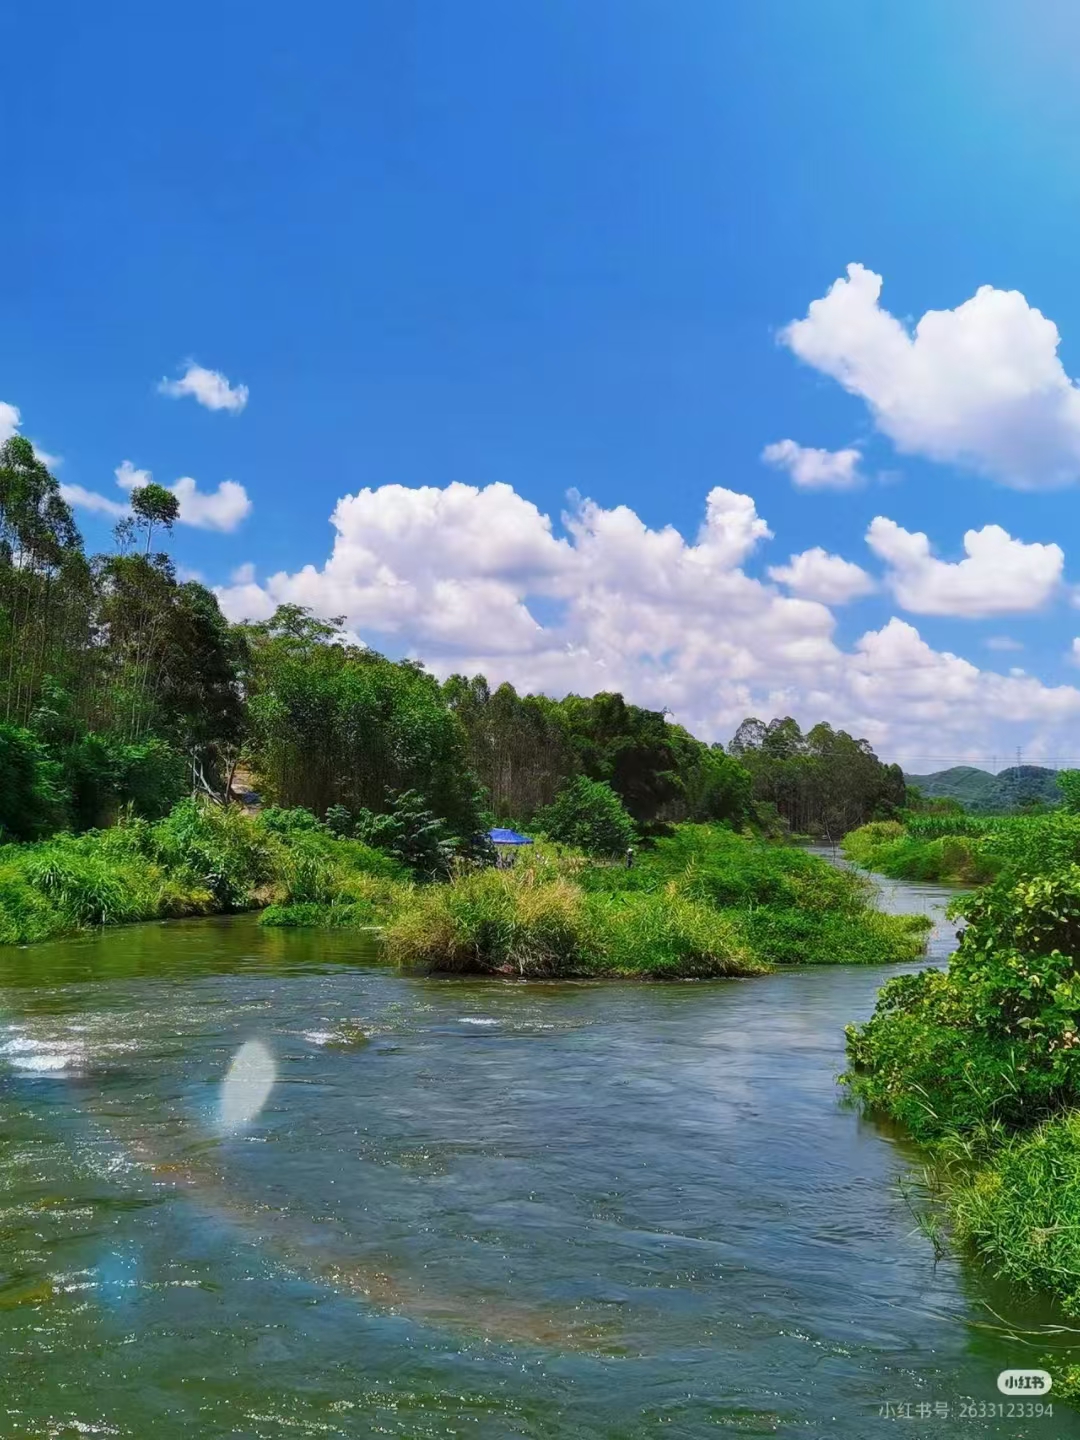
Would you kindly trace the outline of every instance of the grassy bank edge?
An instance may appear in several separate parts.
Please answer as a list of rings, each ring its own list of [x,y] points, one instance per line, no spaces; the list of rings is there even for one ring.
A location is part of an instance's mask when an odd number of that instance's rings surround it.
[[[306,811],[267,811],[256,817],[187,800],[156,824],[139,821],[77,836],[60,835],[36,844],[0,846],[0,943],[23,944],[129,922],[261,909],[263,925],[358,930],[381,927],[389,960],[434,971],[511,974],[537,978],[602,976],[695,979],[758,974],[784,963],[908,962],[923,952],[923,920],[884,916],[873,907],[869,886],[804,852],[709,825],[680,827],[641,856],[632,871],[540,844],[511,871],[465,869],[447,883],[417,884],[399,862],[361,842],[335,836]]]

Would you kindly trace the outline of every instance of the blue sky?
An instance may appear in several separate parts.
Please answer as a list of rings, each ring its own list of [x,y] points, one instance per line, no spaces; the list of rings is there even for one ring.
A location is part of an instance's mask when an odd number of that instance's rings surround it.
[[[192,476],[203,496],[230,479],[251,504],[189,502],[173,546],[178,563],[220,588],[229,614],[257,613],[282,597],[312,604],[380,648],[555,691],[616,686],[722,740],[748,712],[833,719],[922,770],[964,757],[1080,757],[1074,531],[1080,508],[1080,430],[1067,377],[1080,376],[1080,299],[1074,250],[1080,212],[1080,16],[1066,3],[717,4],[710,0],[565,0],[238,7],[63,4],[10,16],[3,97],[9,206],[0,246],[7,282],[0,396],[70,488],[89,546],[106,546],[113,517],[85,505],[88,493],[124,505],[114,472],[125,460],[167,485]],[[936,349],[886,375],[873,336],[880,312],[864,295],[855,336],[827,317],[800,348],[783,337],[854,263],[881,277],[880,307],[910,328],[927,311],[957,312],[984,285],[1024,301],[961,312]],[[830,452],[858,450],[851,488],[801,488],[761,452],[783,439]],[[194,361],[247,388],[246,405],[215,409],[158,389]],[[1004,530],[964,575],[928,567],[909,537],[924,532],[937,558],[956,567],[966,531]],[[790,579],[768,575],[816,546],[864,570]],[[1054,355],[1034,311],[1058,327],[1064,381],[1046,371]],[[698,535],[715,487],[754,502],[712,506],[712,528]],[[895,523],[872,549],[864,538],[875,516]]]

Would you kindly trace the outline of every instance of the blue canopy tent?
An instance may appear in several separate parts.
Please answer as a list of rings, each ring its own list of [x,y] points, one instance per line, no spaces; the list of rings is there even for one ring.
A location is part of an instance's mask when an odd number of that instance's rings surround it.
[[[516,860],[516,847],[534,844],[532,839],[508,828],[494,828],[488,831],[488,838],[496,848],[496,868],[507,869],[512,868]]]

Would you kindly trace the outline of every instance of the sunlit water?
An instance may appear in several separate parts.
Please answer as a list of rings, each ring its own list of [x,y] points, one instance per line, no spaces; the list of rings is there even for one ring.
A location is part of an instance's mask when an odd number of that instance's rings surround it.
[[[531,985],[402,977],[376,965],[370,939],[261,930],[247,918],[138,927],[0,957],[0,1435],[622,1437],[730,1434],[822,1437],[1019,1435],[1080,1436],[1080,1419],[1059,1407],[1052,1422],[962,1419],[962,1397],[996,1402],[996,1372],[1027,1359],[1022,1346],[999,1336],[992,1311],[1027,1326],[1053,1317],[987,1286],[950,1259],[936,1263],[896,1183],[918,1157],[839,1101],[844,1022],[866,1016],[886,972],[847,966],[702,985]],[[903,1422],[878,1415],[887,1402],[947,1406],[949,1414]],[[892,908],[937,907],[943,894],[911,885],[890,891]],[[257,1041],[237,1070],[245,1098],[221,1087],[242,1044]],[[933,948],[946,954],[950,931],[940,927]]]

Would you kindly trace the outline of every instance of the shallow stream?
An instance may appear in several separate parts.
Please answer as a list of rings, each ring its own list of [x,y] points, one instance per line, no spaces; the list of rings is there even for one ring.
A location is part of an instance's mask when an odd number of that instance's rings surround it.
[[[407,978],[379,966],[367,938],[268,931],[246,917],[134,927],[0,956],[0,1435],[537,1437],[752,1436],[1080,1436],[1080,1416],[1056,1406],[1053,1420],[979,1419],[978,1406],[997,1404],[996,1373],[1030,1358],[1000,1327],[1053,1321],[1045,1306],[1019,1304],[950,1258],[936,1261],[897,1184],[919,1157],[840,1100],[844,1023],[867,1016],[886,971],[844,965],[708,984],[536,984]],[[278,1077],[262,1113],[243,1133],[219,1133],[219,1085],[239,1044],[254,1037],[268,1046]],[[944,891],[896,884],[883,895],[891,909],[928,908],[938,919],[931,954],[943,960],[953,932],[940,918]],[[910,1405],[911,1419],[884,1418],[883,1406]]]

